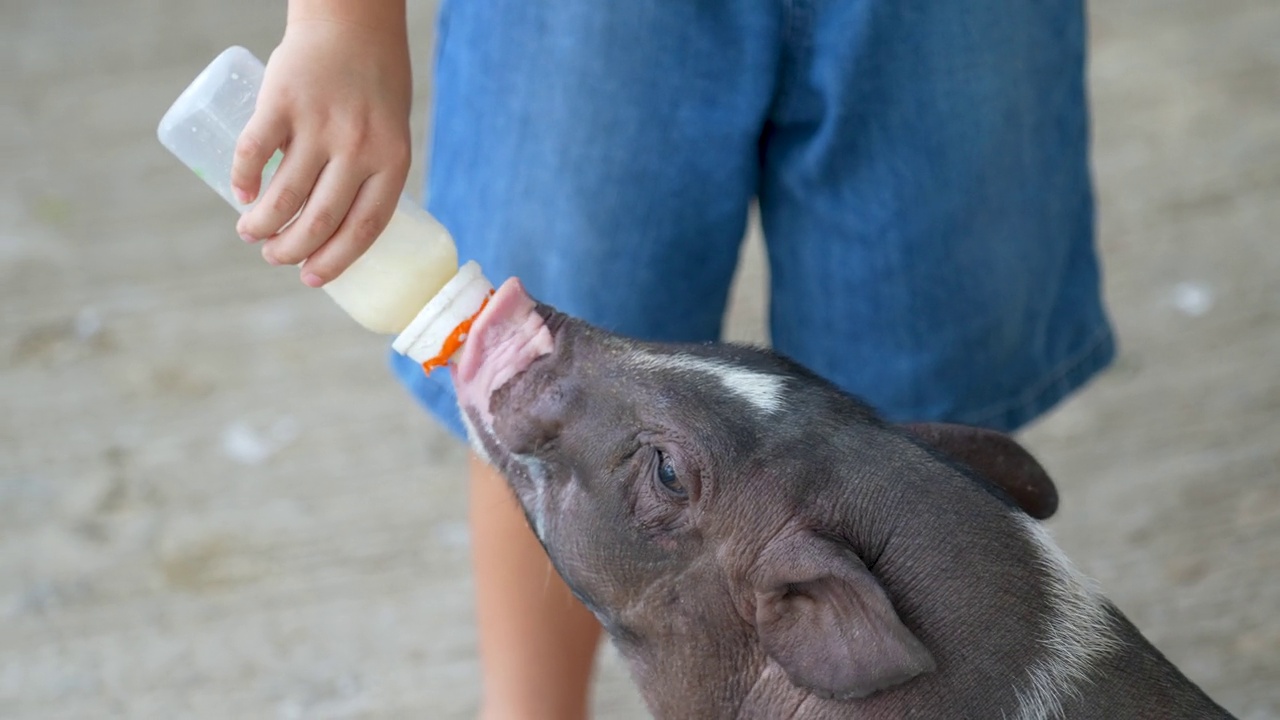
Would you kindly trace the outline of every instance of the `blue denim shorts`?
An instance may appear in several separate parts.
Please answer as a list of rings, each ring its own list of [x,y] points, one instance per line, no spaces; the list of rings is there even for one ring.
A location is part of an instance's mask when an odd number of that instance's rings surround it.
[[[1085,21],[1082,1],[908,0],[445,0],[439,20],[427,208],[454,233],[462,260],[476,259],[495,284],[517,275],[537,298],[604,328],[642,339],[704,342],[718,339],[751,201],[758,201],[769,261],[772,346],[899,420],[947,420],[1011,431],[1038,417],[1109,364],[1116,350],[1101,294],[1095,243],[1085,79]],[[458,437],[463,433],[447,371],[425,376],[420,367],[392,352],[392,367],[414,395]]]

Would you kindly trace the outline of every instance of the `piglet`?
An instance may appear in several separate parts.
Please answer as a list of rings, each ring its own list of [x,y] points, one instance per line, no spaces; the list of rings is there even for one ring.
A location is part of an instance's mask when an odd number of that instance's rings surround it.
[[[1228,718],[1230,716],[1168,661],[1064,556],[1037,520],[1053,513],[1058,497],[1040,465],[1010,437],[955,425],[887,423],[868,406],[776,353],[728,344],[682,345],[642,343],[609,333],[536,302],[512,279],[492,298],[451,372],[473,447],[503,472],[557,571],[602,624],[624,657],[651,712],[658,718]]]

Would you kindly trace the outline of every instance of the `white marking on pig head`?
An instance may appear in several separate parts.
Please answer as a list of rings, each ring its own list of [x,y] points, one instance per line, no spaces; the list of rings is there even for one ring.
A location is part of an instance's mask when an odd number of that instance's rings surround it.
[[[1078,571],[1058,546],[1041,523],[1019,512],[1015,518],[1024,527],[1035,546],[1046,578],[1052,616],[1040,642],[1045,651],[1027,670],[1026,685],[1017,691],[1018,709],[1011,720],[1040,720],[1061,717],[1064,699],[1079,696],[1095,663],[1120,647],[1102,597],[1093,582]]]
[[[712,359],[686,355],[640,352],[630,356],[631,365],[643,370],[672,370],[702,373],[716,378],[728,391],[747,402],[765,414],[771,414],[782,407],[783,377],[739,367]]]

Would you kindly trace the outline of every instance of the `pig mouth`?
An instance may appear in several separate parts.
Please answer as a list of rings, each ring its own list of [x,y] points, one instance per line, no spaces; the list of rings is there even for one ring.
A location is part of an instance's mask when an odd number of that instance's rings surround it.
[[[511,278],[500,287],[474,322],[456,364],[450,368],[458,400],[473,448],[490,462],[505,465],[511,454],[503,445],[495,431],[494,398],[500,389],[517,381],[537,361],[552,354],[555,349],[555,336],[565,320],[563,315],[533,299],[517,278]]]

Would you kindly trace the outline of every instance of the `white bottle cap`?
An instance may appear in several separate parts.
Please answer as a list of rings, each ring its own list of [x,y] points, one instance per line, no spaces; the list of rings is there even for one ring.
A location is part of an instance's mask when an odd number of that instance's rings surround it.
[[[241,214],[251,206],[239,203],[230,189],[230,178],[234,150],[239,137],[254,111],[265,67],[248,49],[234,45],[220,53],[192,82],[173,103],[160,121],[157,132],[160,143],[172,153]],[[283,156],[277,152],[264,169],[263,180],[264,189]]]
[[[421,364],[438,357],[450,336],[459,325],[477,314],[493,291],[493,285],[482,273],[480,266],[474,261],[467,261],[455,275],[428,303],[392,344],[393,349]]]

